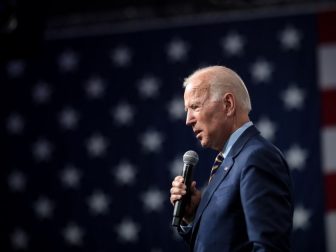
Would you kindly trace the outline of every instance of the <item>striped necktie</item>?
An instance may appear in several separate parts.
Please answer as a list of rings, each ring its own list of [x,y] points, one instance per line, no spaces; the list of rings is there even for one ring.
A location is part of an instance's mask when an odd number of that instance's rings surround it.
[[[222,163],[224,159],[223,153],[221,152],[220,151],[216,157],[215,161],[213,165],[210,173],[209,182],[209,184],[212,178],[215,174]]]

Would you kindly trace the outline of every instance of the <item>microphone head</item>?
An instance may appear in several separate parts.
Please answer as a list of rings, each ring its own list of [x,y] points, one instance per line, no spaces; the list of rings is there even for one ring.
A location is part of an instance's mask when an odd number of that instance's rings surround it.
[[[190,164],[194,166],[198,163],[199,158],[197,153],[195,151],[191,150],[187,151],[183,156],[183,162],[186,164]]]

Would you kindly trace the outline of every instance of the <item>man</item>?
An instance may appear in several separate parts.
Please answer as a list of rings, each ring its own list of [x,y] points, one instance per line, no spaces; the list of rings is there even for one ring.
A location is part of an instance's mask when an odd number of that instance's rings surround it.
[[[185,108],[187,113],[186,124],[191,127],[203,147],[214,149],[219,153],[211,170],[208,184],[203,194],[195,187],[197,182],[193,181],[190,190],[190,200],[185,210],[185,214],[179,232],[189,244],[192,251],[198,252],[255,251],[289,251],[293,210],[291,182],[288,166],[281,152],[274,146],[262,137],[249,118],[249,113],[251,109],[249,94],[242,80],[234,71],[222,66],[213,66],[198,70],[185,80],[184,84],[185,90],[184,96]],[[183,177],[177,176],[172,183],[170,200],[173,204],[186,194],[186,187],[183,182]]]

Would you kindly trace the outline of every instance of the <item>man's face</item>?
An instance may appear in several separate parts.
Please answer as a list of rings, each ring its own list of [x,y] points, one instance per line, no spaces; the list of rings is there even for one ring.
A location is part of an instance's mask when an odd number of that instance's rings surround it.
[[[219,101],[211,101],[209,91],[209,86],[201,84],[196,85],[191,83],[186,86],[184,95],[185,109],[187,113],[186,125],[191,126],[197,138],[200,142],[203,147],[211,148],[216,150],[220,150],[222,149],[227,137],[226,134],[227,123],[225,111],[225,106],[223,102]]]

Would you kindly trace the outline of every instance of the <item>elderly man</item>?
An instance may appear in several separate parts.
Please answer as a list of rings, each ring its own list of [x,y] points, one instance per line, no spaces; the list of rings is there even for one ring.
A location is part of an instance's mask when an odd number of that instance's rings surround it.
[[[189,244],[191,251],[199,252],[260,251],[289,251],[293,210],[291,180],[288,166],[281,152],[273,145],[262,137],[249,118],[251,103],[247,89],[240,77],[233,71],[228,68],[220,66],[213,66],[198,70],[186,79],[184,83],[185,91],[184,96],[185,108],[187,113],[186,124],[192,127],[193,131],[203,147],[214,149],[218,152],[214,165],[209,171],[209,182],[203,194],[196,187],[196,181],[192,182],[190,190],[190,200],[186,207],[182,225],[179,228],[179,232]],[[177,176],[172,183],[170,200],[173,204],[186,195],[186,187],[182,176]]]

